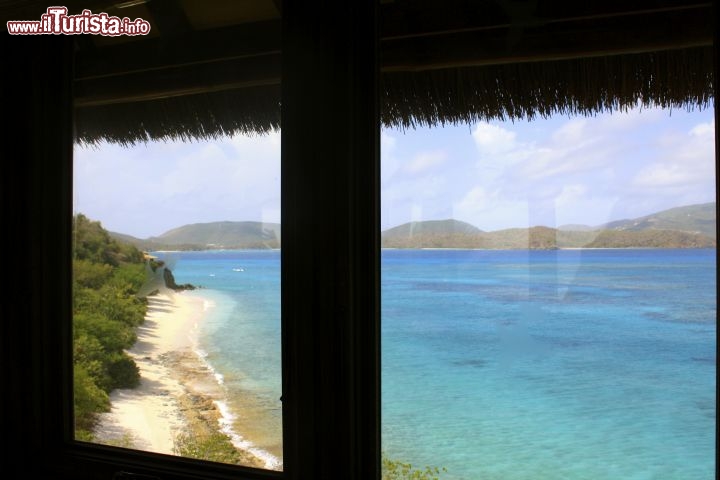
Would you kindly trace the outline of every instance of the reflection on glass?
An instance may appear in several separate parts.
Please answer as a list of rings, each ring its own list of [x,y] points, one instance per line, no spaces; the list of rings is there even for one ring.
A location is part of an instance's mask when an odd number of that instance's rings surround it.
[[[716,279],[714,128],[712,113],[645,110],[586,118],[555,118],[524,123],[498,123],[416,131],[383,131],[382,161],[382,438],[386,470],[405,464],[446,468],[440,479],[488,479],[713,478],[715,469]]]
[[[280,133],[254,137],[235,137],[210,143],[150,143],[126,148],[110,144],[76,148],[74,163],[74,387],[76,440],[262,468],[282,470],[280,329]]]

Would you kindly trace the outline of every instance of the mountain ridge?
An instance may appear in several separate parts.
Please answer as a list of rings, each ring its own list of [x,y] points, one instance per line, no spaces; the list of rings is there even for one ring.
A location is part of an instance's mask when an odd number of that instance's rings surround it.
[[[188,224],[177,227],[158,235],[142,239],[118,232],[108,232],[116,239],[130,243],[143,250],[149,251],[170,250],[199,250],[222,249],[271,249],[280,248],[280,224],[276,223],[249,221],[220,221]]]
[[[446,219],[444,220],[433,220],[408,222],[388,229],[382,232],[383,237],[399,237],[408,235],[421,234],[449,233],[466,234],[482,233],[482,230],[466,222],[454,219]]]
[[[671,208],[633,219],[623,219],[596,226],[580,225],[564,225],[557,228],[538,226],[527,228],[512,228],[486,232],[479,229],[474,233],[452,233],[449,228],[443,232],[436,228],[433,233],[423,233],[422,222],[414,222],[412,231],[408,227],[412,222],[385,231],[382,235],[382,246],[386,248],[466,248],[489,249],[546,249],[569,248],[710,248],[716,246],[715,202]],[[404,236],[396,233],[405,232]]]
[[[609,248],[710,248],[716,246],[716,233],[715,202],[671,208],[633,219],[618,220],[597,226],[577,225],[564,225],[557,228],[542,226],[485,231],[469,223],[454,219],[409,222],[387,229],[381,233],[382,248],[464,248],[499,249]],[[115,238],[147,251],[170,250],[257,249],[281,248],[281,224],[250,221],[221,221],[189,224],[171,229],[160,235],[141,239],[117,232],[109,232]]]

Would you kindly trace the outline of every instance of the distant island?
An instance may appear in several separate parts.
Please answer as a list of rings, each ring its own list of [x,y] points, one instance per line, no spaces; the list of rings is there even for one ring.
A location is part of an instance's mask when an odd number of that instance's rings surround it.
[[[568,225],[555,228],[541,226],[508,229],[486,232],[468,223],[453,219],[410,222],[382,231],[381,244],[383,248],[413,249],[426,248],[487,249],[524,249],[543,250],[567,248],[716,248],[716,205],[709,203],[677,207],[634,219],[620,220],[597,226],[579,225]],[[119,233],[109,232],[113,237],[147,251],[172,250],[255,249],[276,249],[281,247],[280,224],[274,223],[224,221],[181,226],[156,237],[141,239]]]
[[[110,235],[120,241],[131,244],[144,251],[181,250],[251,249],[276,249],[281,247],[280,223],[268,223],[249,221],[223,221],[221,222],[199,223],[181,226],[166,232],[159,236],[142,239],[116,232],[110,232]]]

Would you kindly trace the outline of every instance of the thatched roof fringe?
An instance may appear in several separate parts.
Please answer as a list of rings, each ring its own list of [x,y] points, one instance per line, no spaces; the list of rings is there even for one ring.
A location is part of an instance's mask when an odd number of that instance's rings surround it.
[[[148,101],[77,108],[75,113],[76,143],[91,145],[103,141],[128,145],[156,140],[169,141],[173,140],[192,141],[200,139],[212,139],[237,134],[254,135],[267,133],[280,128],[280,85],[259,87],[184,96]]]
[[[712,74],[712,46],[687,50],[601,57],[570,60],[513,64],[407,73],[385,73],[382,78],[383,109],[382,116],[383,125],[403,128],[452,124],[472,123],[480,121],[533,119],[538,116],[545,118],[555,114],[572,115],[592,115],[603,112],[625,110],[639,106],[690,110],[710,107],[714,94]]]
[[[404,128],[453,124],[468,124],[482,121],[544,118],[554,115],[594,115],[598,113],[630,109],[638,106],[693,110],[711,107],[714,96],[712,47],[555,61],[534,62],[413,72],[385,72],[381,78],[382,126]],[[271,85],[136,102],[76,108],[76,139],[78,143],[93,144],[103,140],[125,145],[152,140],[184,140],[211,139],[234,134],[262,134],[280,128],[280,85]]]

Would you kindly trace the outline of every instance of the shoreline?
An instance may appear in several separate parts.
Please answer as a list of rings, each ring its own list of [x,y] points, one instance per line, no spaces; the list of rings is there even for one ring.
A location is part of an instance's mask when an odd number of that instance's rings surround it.
[[[223,412],[218,407],[223,393],[214,373],[197,353],[197,328],[207,315],[207,300],[198,296],[169,291],[149,297],[145,322],[136,329],[137,341],[127,352],[137,365],[140,372],[140,384],[134,389],[115,389],[110,395],[111,411],[98,415],[98,423],[94,430],[96,443],[171,455],[175,455],[175,441],[180,437],[198,438],[222,433]],[[266,462],[249,450],[237,448],[243,466],[268,468]]]
[[[576,250],[709,250],[715,250],[716,247],[706,246],[708,247],[659,247],[641,246],[639,247],[567,247],[545,248],[488,248],[454,247],[381,247],[382,250],[423,251],[421,250],[434,251],[511,251],[526,251],[530,252],[547,251]]]

